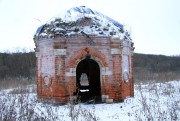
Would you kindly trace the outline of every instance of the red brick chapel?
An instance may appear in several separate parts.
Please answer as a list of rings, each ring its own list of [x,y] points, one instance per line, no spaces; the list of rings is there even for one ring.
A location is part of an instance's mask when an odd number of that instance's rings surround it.
[[[83,102],[87,101],[92,100],[99,103],[108,103],[119,102],[130,96],[134,96],[133,62],[133,54],[134,46],[129,33],[122,24],[98,12],[84,6],[75,7],[68,10],[64,13],[57,16],[49,20],[49,21],[38,28],[34,36],[36,58],[37,90],[37,94],[40,99],[44,99],[51,100],[55,101],[59,103],[66,103],[70,101],[74,101],[79,100]]]

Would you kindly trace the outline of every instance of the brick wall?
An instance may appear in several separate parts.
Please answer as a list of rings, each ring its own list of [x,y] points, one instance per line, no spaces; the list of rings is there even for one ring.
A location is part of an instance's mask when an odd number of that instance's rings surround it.
[[[100,70],[100,74],[101,92],[102,102],[108,102],[106,103],[123,101],[127,96],[133,96],[134,94],[133,68],[133,50],[131,46],[131,42],[125,42],[120,40],[116,38],[104,37],[103,36],[99,37],[92,35],[90,36],[95,44],[93,46],[89,44],[86,37],[79,35],[73,35],[75,36],[67,37],[56,38],[53,40],[44,40],[38,41],[36,49],[36,55],[37,59],[36,63],[37,79],[37,93],[40,99],[52,99],[60,103],[65,103],[69,101],[70,97],[74,96],[77,88],[76,85],[76,70],[78,63],[82,61],[88,54],[92,59],[98,63]],[[128,83],[123,78],[124,70],[128,70],[127,74],[128,76]],[[127,61],[125,60],[128,59],[128,64],[123,60]],[[129,67],[123,67],[121,66],[128,66]]]

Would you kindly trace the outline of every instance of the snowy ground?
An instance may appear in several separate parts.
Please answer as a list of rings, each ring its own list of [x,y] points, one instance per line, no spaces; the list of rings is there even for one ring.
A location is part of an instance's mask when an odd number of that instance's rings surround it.
[[[163,121],[180,120],[180,81],[171,81],[171,82],[144,84],[135,85],[135,98],[128,97],[123,103],[105,104],[87,104],[89,105],[83,104],[73,105],[69,104],[65,105],[54,105],[47,103],[43,103],[37,100],[35,90],[35,85],[26,87],[28,88],[22,88],[3,90],[0,91],[0,120],[46,120],[51,121],[49,120],[66,121],[140,121],[138,120],[149,121],[151,120],[156,121]]]

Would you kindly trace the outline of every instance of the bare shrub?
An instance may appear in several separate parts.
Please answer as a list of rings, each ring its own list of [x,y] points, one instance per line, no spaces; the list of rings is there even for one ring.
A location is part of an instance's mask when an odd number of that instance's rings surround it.
[[[80,103],[75,105],[74,105],[70,103],[69,104],[64,106],[58,105],[54,105],[53,103],[43,103],[38,100],[35,95],[32,98],[32,92],[29,88],[28,85],[26,89],[24,86],[21,88],[16,88],[6,93],[1,93],[0,104],[0,120],[5,121],[40,121],[65,121],[67,117],[62,110],[62,114],[60,111],[59,113],[59,106],[62,108],[63,107],[66,109],[69,120],[76,121],[80,120],[87,121],[97,121],[97,119],[94,113],[95,109],[94,107],[93,110],[88,110],[83,108]]]
[[[162,88],[164,89],[160,90],[159,90],[156,84],[150,84],[147,86],[151,88],[142,87],[141,83],[140,85],[139,83],[138,90],[140,94],[141,98],[140,100],[139,100],[142,106],[142,109],[135,112],[136,113],[135,118],[136,116],[136,120],[143,121],[143,120],[152,121],[156,120],[169,121],[169,120],[174,121],[178,120],[178,112],[177,112],[179,109],[178,105],[178,101],[173,99],[175,98],[174,97],[172,92],[175,91],[174,87],[170,84],[166,83],[167,89],[164,85]],[[161,102],[160,96],[158,95],[162,95],[162,94],[166,96],[168,100]],[[145,91],[150,92],[148,96],[147,97],[147,93],[144,93]],[[162,103],[166,103],[164,104],[162,106]],[[163,84],[165,83],[161,83],[159,84]]]
[[[98,119],[98,118],[95,114],[94,112],[86,110],[87,109],[84,109],[80,112],[82,113],[82,117],[84,117],[84,120],[87,121],[97,121]]]
[[[74,121],[78,121],[78,119],[80,115],[81,105],[76,106],[72,104],[70,104],[68,105],[69,111],[69,117],[71,117],[71,120]]]
[[[95,115],[94,111],[95,113],[95,107],[93,106],[92,110],[89,110],[82,107],[81,104],[74,105],[70,104],[68,106],[69,113],[69,117],[70,117],[72,121],[76,121],[80,120],[87,121],[97,121],[98,119],[99,118]]]

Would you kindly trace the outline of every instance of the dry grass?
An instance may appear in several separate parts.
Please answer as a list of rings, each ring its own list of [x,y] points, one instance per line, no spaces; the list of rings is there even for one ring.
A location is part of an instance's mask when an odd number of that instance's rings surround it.
[[[21,78],[5,78],[7,79],[0,80],[0,90],[5,89],[15,88],[29,85],[36,84],[36,83],[35,79]]]
[[[30,93],[29,89],[17,88],[13,89],[13,90],[8,93],[10,94],[25,94]]]
[[[149,70],[142,69],[144,70],[139,69],[135,69],[134,72],[134,76],[135,82],[136,84],[141,83],[147,83],[162,82],[166,82],[174,80],[180,80],[180,76],[179,72],[158,72],[158,73],[147,71]]]
[[[177,121],[178,119],[178,114],[179,108],[178,103],[180,102],[176,99],[174,99],[175,90],[176,90],[174,86],[172,84],[164,83],[159,83],[167,86],[162,86],[161,91],[157,88],[160,88],[161,85],[159,86],[156,85],[156,83],[153,84],[148,84],[148,88],[146,87],[144,87],[140,84],[139,84],[137,89],[140,93],[140,98],[139,102],[140,102],[142,106],[142,110],[137,110],[136,113],[136,120],[141,121],[145,120],[148,121],[158,120],[159,121]],[[167,96],[168,102],[167,100],[162,102],[162,100],[160,95]],[[144,93],[146,89],[147,92],[149,92],[155,97],[149,97],[148,98],[147,93]],[[140,116],[140,114],[143,114],[143,116]],[[179,93],[180,91],[180,90],[178,91]],[[164,105],[161,104],[165,103],[164,104]],[[153,103],[150,103],[151,102]]]
[[[75,121],[83,120],[84,121],[97,121],[98,119],[95,114],[95,109],[92,111],[89,110],[82,107],[81,108],[81,104],[75,105],[69,104],[64,106],[64,109],[67,110],[67,114],[66,115],[63,113],[57,113],[60,105],[55,105],[52,103],[40,103],[38,99],[36,98],[31,98],[33,97],[29,94],[31,93],[30,91],[26,93],[22,92],[23,93],[18,93],[16,94],[17,89],[15,89],[11,91],[16,93],[11,93],[5,94],[3,95],[7,95],[3,98],[4,99],[0,98],[0,121],[2,120],[3,121],[64,121],[68,120],[66,119],[67,117],[69,121],[70,120]]]
[[[76,121],[82,120],[85,121],[98,121],[99,119],[95,113],[95,107],[94,105],[92,110],[89,110],[83,107],[80,103],[76,105],[72,105],[71,103],[65,105],[64,109],[66,109],[67,113],[57,113],[60,109],[58,105],[55,105],[47,103],[39,103],[39,100],[36,98],[32,98],[30,94],[32,92],[27,90],[29,89],[27,88],[19,88],[11,91],[10,93],[6,94],[5,98],[0,98],[0,120],[10,121],[29,120],[29,121],[34,120],[48,121],[52,120],[63,121],[68,120],[65,118],[69,118],[69,120]],[[167,85],[168,88],[163,88],[163,91],[161,92],[158,90],[159,86],[157,87],[156,83],[154,84],[150,84],[149,83],[148,88],[141,86],[143,85],[138,85],[137,89],[140,94],[140,98],[139,102],[141,103],[142,107],[142,108],[135,110],[135,114],[134,115],[136,120],[139,121],[151,121],[155,120],[164,121],[174,121],[178,120],[178,115],[177,111],[179,110],[178,103],[177,101],[173,99],[173,92],[175,88],[170,84]],[[168,109],[164,110],[159,106],[162,106],[160,99],[160,94],[167,95],[169,100],[163,105]],[[147,98],[146,95],[145,90],[152,93],[156,98]],[[149,103],[150,99],[151,99],[152,103]],[[163,82],[162,85],[164,85]]]

